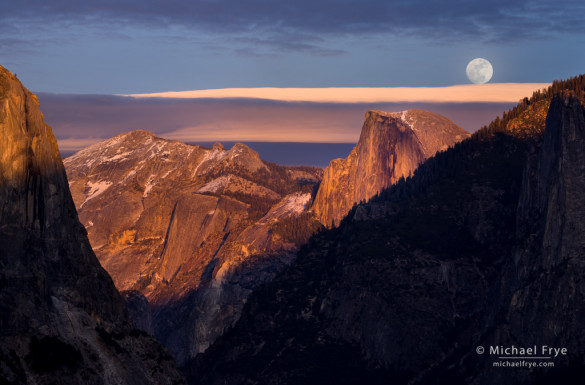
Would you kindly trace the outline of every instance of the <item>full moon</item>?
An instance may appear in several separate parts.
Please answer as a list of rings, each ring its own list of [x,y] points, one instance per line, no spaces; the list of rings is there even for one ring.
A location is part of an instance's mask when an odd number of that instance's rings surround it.
[[[472,83],[479,84],[487,83],[491,78],[493,74],[493,68],[491,64],[488,60],[481,58],[476,58],[469,62],[466,69],[466,73],[468,78]]]

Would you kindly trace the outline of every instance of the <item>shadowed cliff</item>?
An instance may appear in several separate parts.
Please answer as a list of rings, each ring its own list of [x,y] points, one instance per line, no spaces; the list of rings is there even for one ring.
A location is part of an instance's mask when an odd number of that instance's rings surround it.
[[[49,126],[44,123],[37,99],[7,70],[0,66],[0,340],[0,379],[7,384],[81,384],[180,384],[184,382],[171,357],[163,346],[153,338],[130,327],[124,302],[107,273],[100,265],[91,248],[84,227],[79,223],[56,142]]]

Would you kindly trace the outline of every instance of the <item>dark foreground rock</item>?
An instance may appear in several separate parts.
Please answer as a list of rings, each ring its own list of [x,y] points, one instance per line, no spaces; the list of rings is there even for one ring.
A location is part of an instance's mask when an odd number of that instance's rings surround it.
[[[183,384],[184,380],[167,350],[154,338],[131,327],[128,321],[124,301],[93,253],[84,228],[78,220],[56,141],[49,126],[44,123],[37,99],[7,70],[0,66],[0,383],[8,384]]]

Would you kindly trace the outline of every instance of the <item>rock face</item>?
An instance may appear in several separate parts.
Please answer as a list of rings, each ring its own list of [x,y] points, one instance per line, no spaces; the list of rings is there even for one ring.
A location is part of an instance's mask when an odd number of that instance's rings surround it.
[[[190,381],[202,384],[286,383],[393,384],[515,384],[582,383],[585,337],[582,318],[585,311],[584,259],[585,201],[582,192],[585,187],[585,111],[579,98],[566,92],[548,100],[553,89],[532,98],[544,108],[550,104],[545,127],[527,126],[522,114],[526,105],[509,113],[491,129],[487,129],[419,166],[413,178],[381,193],[379,197],[352,210],[340,227],[316,235],[289,268],[259,289],[249,299],[240,321],[202,355],[188,363],[186,372]],[[566,355],[550,358],[555,368],[537,367],[531,369],[498,367],[500,354],[490,354],[491,347],[541,348],[545,346],[568,349]],[[585,76],[575,81],[555,84],[556,89],[577,84],[581,97],[585,94]],[[486,349],[485,354],[477,354],[479,345]]]
[[[413,109],[396,113],[390,113],[379,111],[367,111],[359,142],[346,159],[334,159],[326,169],[313,206],[317,218],[326,226],[336,226],[355,204],[369,199],[401,178],[411,175],[419,164],[439,151],[444,150],[469,136],[467,132],[443,116],[426,111]]]
[[[298,217],[309,208],[314,187],[321,180],[322,170],[308,167],[281,167],[261,160],[256,152],[241,143],[228,150],[218,143],[210,149],[158,138],[146,131],[133,131],[89,147],[64,160],[70,186],[82,223],[86,226],[91,243],[102,265],[111,275],[118,289],[139,291],[148,299],[153,311],[154,334],[167,345],[180,364],[202,351],[237,320],[248,295],[257,286],[271,277],[294,258],[297,247],[285,234],[272,230],[280,221]]]
[[[550,374],[549,381],[569,382],[572,375],[582,371],[585,340],[585,333],[583,329],[583,315],[585,311],[585,237],[585,199],[583,193],[585,186],[585,110],[580,99],[570,92],[565,92],[552,100],[546,122],[546,128],[542,148],[532,154],[525,171],[518,211],[518,232],[519,246],[512,264],[505,277],[505,282],[512,282],[512,290],[504,286],[501,291],[509,290],[511,298],[507,308],[506,322],[495,331],[492,341],[524,345],[551,346],[561,346],[567,349],[569,356],[564,358],[558,371],[565,374],[566,378],[559,377],[559,373]],[[485,377],[491,380],[503,380],[503,374],[497,372]],[[524,373],[517,375],[525,382],[532,380],[529,374]]]
[[[0,374],[3,383],[68,384],[179,384],[184,382],[171,357],[157,340],[130,328],[124,302],[107,273],[100,265],[92,250],[83,226],[79,223],[56,142],[50,128],[44,123],[37,99],[8,71],[0,66],[0,258]]]

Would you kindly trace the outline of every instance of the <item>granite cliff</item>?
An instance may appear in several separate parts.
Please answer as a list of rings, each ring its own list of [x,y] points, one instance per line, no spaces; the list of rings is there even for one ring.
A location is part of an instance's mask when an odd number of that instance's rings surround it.
[[[542,144],[531,153],[524,171],[517,218],[517,232],[518,246],[513,259],[507,268],[500,291],[507,298],[502,313],[506,315],[493,334],[485,340],[491,343],[563,347],[567,349],[568,355],[556,360],[556,368],[540,378],[529,372],[521,372],[516,376],[518,383],[536,382],[542,384],[554,382],[575,383],[585,367],[584,357],[585,335],[583,328],[583,315],[585,311],[585,263],[585,201],[583,193],[585,186],[585,110],[583,103],[583,88],[580,97],[569,91],[564,91],[552,100],[546,121],[546,128]],[[504,373],[486,371],[484,383],[503,381]]]
[[[201,352],[238,319],[247,297],[256,286],[269,279],[294,258],[299,242],[284,224],[294,223],[294,229],[310,233],[317,223],[308,211],[315,186],[321,180],[322,170],[308,167],[284,167],[262,161],[256,152],[242,144],[236,144],[229,150],[217,143],[211,149],[163,139],[145,131],[132,131],[91,146],[64,160],[80,220],[86,225],[91,243],[101,263],[110,274],[119,290],[128,290],[136,326],[150,315],[137,292],[142,293],[152,306],[152,330],[167,345],[180,364]],[[150,325],[146,322],[141,328],[148,330]]]
[[[556,82],[546,92],[538,92],[464,142],[424,162],[411,177],[381,192],[376,198],[353,209],[337,228],[315,235],[294,262],[273,280],[259,287],[249,299],[239,322],[204,353],[185,365],[189,381],[200,384],[300,384],[325,383],[348,384],[514,384],[581,383],[585,338],[582,325],[584,308],[583,252],[585,170],[583,166],[585,143],[585,75],[562,82]],[[543,346],[567,348],[567,354],[547,359],[554,367],[514,368],[496,366],[504,361],[490,352],[490,346],[533,348],[541,352]]]
[[[132,328],[129,323],[124,302],[107,273],[100,265],[91,248],[85,229],[79,222],[68,186],[65,170],[51,128],[44,123],[37,99],[8,71],[0,66],[0,351],[0,383],[9,384],[183,384],[184,380],[166,349],[154,338]]]
[[[428,111],[412,109],[403,112],[393,113],[372,110],[367,112],[359,141],[347,158],[332,160],[326,169],[313,206],[315,214],[321,223],[329,227],[337,225],[355,204],[369,199],[396,182],[402,177],[406,177],[412,174],[419,164],[439,151],[443,150],[470,136],[467,132],[443,116]]]

